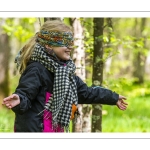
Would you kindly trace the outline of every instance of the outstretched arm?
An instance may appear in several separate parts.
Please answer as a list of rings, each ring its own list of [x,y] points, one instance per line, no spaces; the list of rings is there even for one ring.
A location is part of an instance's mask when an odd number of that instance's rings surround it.
[[[123,101],[127,99],[125,97],[118,94],[117,93],[110,90],[109,89],[98,86],[94,87],[88,87],[80,78],[76,76],[75,78],[76,78],[77,83],[78,99],[78,103],[81,104],[100,104],[113,105],[117,105],[117,107],[121,110],[125,110],[127,107],[127,103],[126,103]]]
[[[3,103],[6,107],[10,109],[10,108],[16,113],[22,114],[26,112],[29,108],[31,108],[32,103],[35,99],[39,91],[39,89],[42,85],[41,84],[41,73],[39,69],[35,66],[35,67],[31,65],[32,66],[27,67],[26,71],[22,75],[20,79],[19,83],[15,91],[12,95],[5,98],[4,97]]]

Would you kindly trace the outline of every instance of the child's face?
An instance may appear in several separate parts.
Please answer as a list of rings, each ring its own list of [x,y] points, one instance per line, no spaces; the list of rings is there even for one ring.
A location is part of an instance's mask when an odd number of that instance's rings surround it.
[[[72,48],[70,46],[69,48],[65,47],[54,47],[52,48],[57,57],[61,60],[69,60],[70,58],[70,56]]]

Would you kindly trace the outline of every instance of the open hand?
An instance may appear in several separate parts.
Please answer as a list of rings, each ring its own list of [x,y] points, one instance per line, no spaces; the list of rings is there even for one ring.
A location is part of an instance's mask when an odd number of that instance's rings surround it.
[[[127,103],[123,100],[127,100],[125,99],[127,98],[121,95],[119,95],[119,98],[116,104],[119,109],[122,110],[126,110],[127,108],[128,103]]]
[[[12,95],[5,98],[3,100],[2,104],[6,106],[6,107],[10,109],[14,107],[20,103],[20,99],[18,95],[16,94],[12,94]]]

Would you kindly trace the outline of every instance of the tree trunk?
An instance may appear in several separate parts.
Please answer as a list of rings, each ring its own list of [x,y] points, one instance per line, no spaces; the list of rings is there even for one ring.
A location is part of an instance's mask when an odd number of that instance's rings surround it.
[[[93,73],[92,80],[93,86],[100,86],[102,85],[103,77],[103,48],[102,46],[103,42],[102,38],[103,34],[103,30],[104,18],[94,18],[93,22],[94,24],[94,44],[93,61]],[[102,105],[100,104],[93,104],[92,107],[93,107],[92,116],[92,132],[101,132],[102,130]]]
[[[9,95],[10,94],[9,83],[9,68],[10,52],[11,50],[9,44],[9,38],[7,34],[0,34],[0,95],[3,97],[5,97]]]
[[[72,18],[71,17],[70,22],[73,27],[74,33],[74,37],[75,39],[74,44],[76,47],[74,50],[73,55],[73,59],[76,65],[76,75],[79,76],[85,83],[85,52],[83,44],[83,28],[82,26],[79,18]],[[88,116],[86,110],[83,110],[84,107],[82,107],[84,106],[79,104],[78,107],[78,109],[81,115],[79,119],[78,117],[76,124],[75,124],[73,120],[73,132],[89,132],[89,127],[90,129],[89,125],[91,124],[90,120],[91,120],[89,114]],[[86,118],[85,116],[82,112],[83,111],[86,113]],[[89,119],[87,119],[88,117]],[[90,123],[87,123],[88,122]]]
[[[134,58],[134,64],[135,68],[134,66],[133,76],[137,78],[138,80],[137,79],[136,83],[140,83],[140,84],[144,82],[145,67],[146,57],[141,50],[142,49],[139,49],[135,44],[135,48],[137,52],[135,53]],[[135,37],[143,37],[142,34],[143,31],[146,24],[146,18],[141,18],[141,21],[140,32],[138,32],[137,25],[138,25],[137,20],[137,19],[136,17],[135,24]],[[145,39],[143,42],[143,48],[145,48]],[[139,40],[134,41],[136,42]]]
[[[90,105],[88,105],[84,104],[83,106],[82,113],[83,111],[82,124],[82,132],[91,132],[91,119],[92,109]]]
[[[76,75],[79,76],[85,83],[85,52],[83,44],[83,28],[82,26],[79,18],[72,18],[71,17],[70,22],[73,27],[75,42],[74,40],[74,45],[76,48],[74,50],[73,55],[73,59],[75,63],[76,67]],[[77,118],[77,122],[75,123],[73,119],[73,132],[82,132],[82,115],[83,117],[82,109],[83,105],[79,104],[78,107],[78,109],[81,115],[80,114],[80,118]]]

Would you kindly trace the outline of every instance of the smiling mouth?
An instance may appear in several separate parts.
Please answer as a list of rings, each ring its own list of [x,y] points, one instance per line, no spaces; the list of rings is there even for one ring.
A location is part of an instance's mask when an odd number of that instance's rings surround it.
[[[70,51],[66,51],[67,54],[70,55]]]

